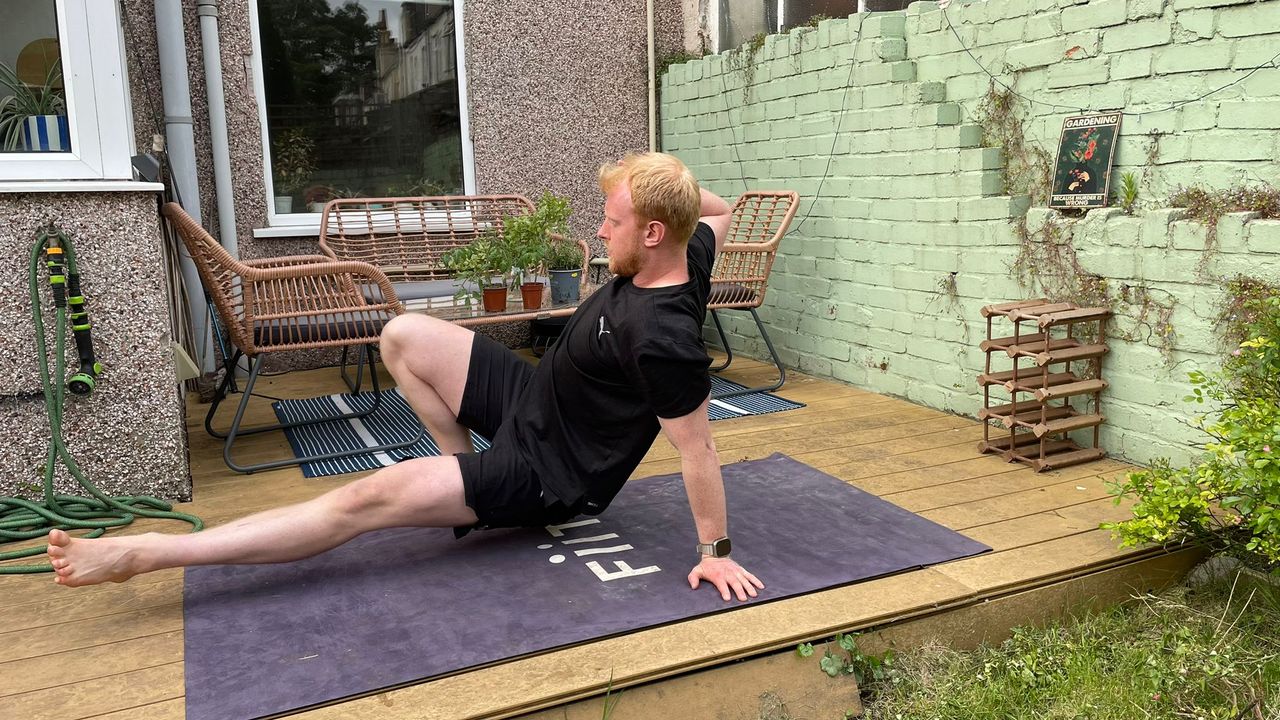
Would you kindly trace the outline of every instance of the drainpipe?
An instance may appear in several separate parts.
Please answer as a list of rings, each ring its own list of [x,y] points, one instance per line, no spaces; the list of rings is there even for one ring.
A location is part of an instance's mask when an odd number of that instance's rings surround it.
[[[197,222],[201,221],[199,188],[197,176],[186,50],[181,0],[154,0],[158,51],[165,118],[165,143],[175,195],[187,211]],[[200,357],[195,359],[203,373],[213,372],[215,367],[211,335],[199,274],[188,254],[179,252],[181,270],[193,332]]]
[[[219,0],[196,0],[197,13],[200,19],[202,49],[208,101],[219,233],[222,246],[234,257],[239,257],[226,116],[226,105],[222,74],[222,65],[218,32]]]
[[[656,69],[655,46],[654,13],[654,0],[646,0],[647,37],[648,81],[648,113],[649,135],[649,149],[652,153],[656,149]]]

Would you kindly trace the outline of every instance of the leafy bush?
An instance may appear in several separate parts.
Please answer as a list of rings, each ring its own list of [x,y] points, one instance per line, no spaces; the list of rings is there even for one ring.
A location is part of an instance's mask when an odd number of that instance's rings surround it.
[[[1211,406],[1196,422],[1209,437],[1204,454],[1188,467],[1173,468],[1167,460],[1156,461],[1150,468],[1132,473],[1114,489],[1119,497],[1137,497],[1132,519],[1108,525],[1126,545],[1198,541],[1264,567],[1280,567],[1280,464],[1274,451],[1280,450],[1280,295],[1274,294],[1246,301],[1241,325],[1246,338],[1228,357],[1219,372],[1190,372],[1192,390],[1187,401]]]

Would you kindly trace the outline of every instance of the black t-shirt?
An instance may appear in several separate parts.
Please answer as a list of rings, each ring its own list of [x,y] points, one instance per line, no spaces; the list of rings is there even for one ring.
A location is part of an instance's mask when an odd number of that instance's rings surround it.
[[[540,477],[548,502],[556,500],[592,515],[603,510],[638,465],[661,429],[657,418],[683,417],[699,407],[710,393],[709,359],[702,336],[716,241],[710,227],[700,222],[687,246],[689,281],[675,287],[637,288],[629,278],[616,278],[598,290],[579,307],[526,386],[510,425],[519,450]]]

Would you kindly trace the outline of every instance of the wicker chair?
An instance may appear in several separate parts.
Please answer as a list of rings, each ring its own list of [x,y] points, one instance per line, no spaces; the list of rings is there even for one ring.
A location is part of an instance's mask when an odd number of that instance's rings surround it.
[[[397,297],[404,302],[425,301],[440,297],[448,302],[465,286],[453,278],[441,260],[443,254],[489,233],[501,233],[506,217],[533,213],[534,206],[527,198],[517,195],[451,196],[335,199],[326,204],[322,214],[319,245],[325,255],[334,260],[366,262],[380,269],[394,284]],[[354,393],[361,386],[364,362],[360,360],[354,380],[347,375],[347,354],[344,348],[341,366],[342,376]]]
[[[723,310],[745,310],[750,312],[778,371],[777,381],[771,384],[713,395],[716,399],[757,392],[776,390],[785,382],[785,370],[756,310],[763,303],[770,273],[781,239],[789,227],[797,208],[798,194],[793,191],[749,191],[742,194],[735,203],[727,236],[712,272],[712,287],[707,306],[727,357],[723,363],[710,369],[715,373],[726,369],[733,360],[733,354],[717,312]]]
[[[224,458],[229,468],[245,473],[302,463],[403,448],[422,440],[423,431],[400,443],[245,465],[238,464],[231,455],[234,442],[240,436],[300,426],[365,417],[377,410],[381,400],[376,372],[373,376],[374,403],[369,410],[246,429],[240,427],[265,354],[326,347],[363,347],[370,360],[384,324],[404,311],[388,278],[376,268],[363,262],[337,262],[326,256],[293,256],[244,261],[235,259],[176,203],[167,203],[163,209],[187,247],[216,313],[216,320],[229,336],[235,352],[223,359],[225,374],[205,418],[205,427],[211,436],[224,439]],[[229,429],[224,433],[213,428],[213,418],[226,395],[234,387],[237,364],[242,355],[249,359],[250,368],[243,394]]]

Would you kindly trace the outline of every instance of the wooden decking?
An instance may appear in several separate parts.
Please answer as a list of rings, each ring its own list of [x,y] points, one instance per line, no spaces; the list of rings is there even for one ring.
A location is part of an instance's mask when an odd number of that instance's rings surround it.
[[[800,410],[712,423],[722,462],[728,463],[782,452],[993,547],[995,552],[925,569],[556,651],[311,711],[305,717],[398,719],[509,717],[603,694],[607,687],[629,687],[780,650],[849,629],[888,627],[934,617],[970,617],[976,609],[1007,598],[1037,598],[1032,602],[1006,603],[1009,625],[1055,604],[1043,594],[1056,588],[1111,586],[1118,570],[1151,565],[1152,575],[1128,573],[1126,582],[1158,584],[1176,575],[1187,563],[1153,549],[1121,550],[1098,523],[1125,515],[1108,494],[1105,485],[1128,467],[1111,459],[1042,474],[975,452],[982,428],[974,421],[824,380],[792,375],[780,395],[808,404]],[[18,720],[93,718],[154,720],[184,717],[182,572],[175,569],[137,578],[127,584],[72,590],[54,586],[49,576],[0,576],[0,718]],[[195,500],[180,507],[215,525],[250,512],[307,499],[350,480],[353,476],[306,480],[293,468],[246,476],[230,473],[221,461],[221,444],[206,436],[201,426],[205,406],[192,403],[188,411]],[[340,390],[336,369],[269,377],[258,385],[261,393],[296,397]],[[679,471],[678,457],[661,437],[636,472],[637,477]],[[275,434],[246,441],[247,457],[279,457],[288,451],[282,438]],[[978,634],[971,619],[927,631],[967,646]],[[726,376],[748,384],[765,379],[772,369],[742,358]],[[155,530],[182,531],[182,526],[137,522],[128,532]],[[262,418],[268,404],[263,400],[254,411]]]

